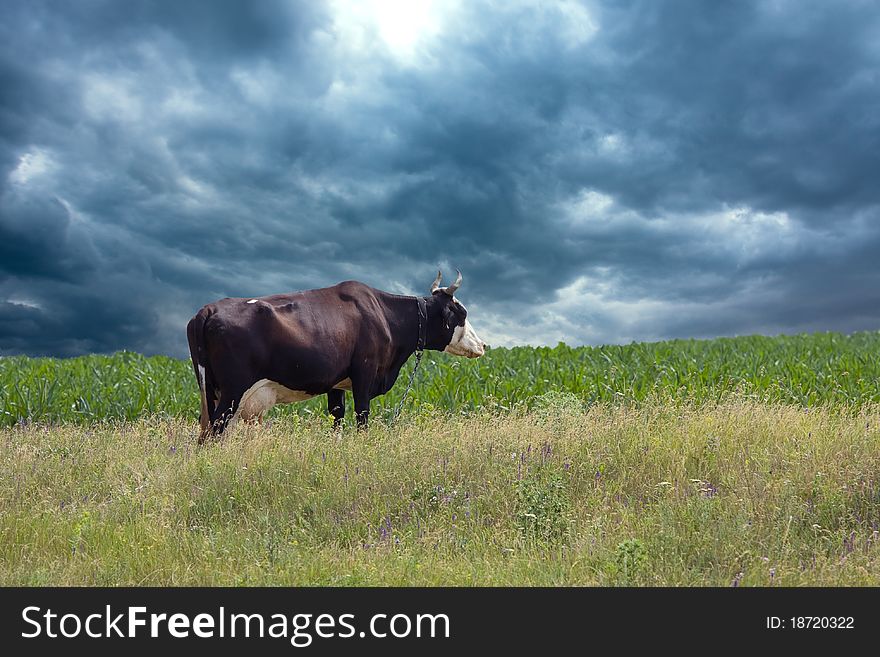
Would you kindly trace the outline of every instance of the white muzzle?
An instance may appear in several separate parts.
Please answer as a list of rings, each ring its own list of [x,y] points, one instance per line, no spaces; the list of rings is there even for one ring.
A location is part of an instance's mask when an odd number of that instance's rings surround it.
[[[451,341],[444,351],[454,355],[472,358],[477,358],[482,356],[485,352],[484,344],[475,332],[466,318],[464,325],[455,327]]]

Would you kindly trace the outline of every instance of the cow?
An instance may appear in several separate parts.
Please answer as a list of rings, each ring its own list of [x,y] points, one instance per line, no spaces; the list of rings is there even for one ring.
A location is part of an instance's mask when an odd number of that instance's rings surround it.
[[[452,285],[440,287],[442,275],[439,271],[427,297],[392,294],[356,281],[345,281],[331,287],[261,297],[225,298],[203,306],[187,324],[187,338],[201,398],[199,443],[223,433],[236,419],[256,419],[275,404],[301,401],[326,393],[328,413],[333,416],[334,427],[340,427],[345,412],[345,390],[352,393],[358,429],[366,429],[372,399],[391,390],[403,365],[416,350],[431,349],[471,358],[483,356],[486,347],[471,326],[466,308],[454,296],[462,281],[461,271]]]

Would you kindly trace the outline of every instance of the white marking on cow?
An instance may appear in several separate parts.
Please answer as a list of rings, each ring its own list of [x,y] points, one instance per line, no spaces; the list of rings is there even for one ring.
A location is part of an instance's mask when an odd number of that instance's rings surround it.
[[[484,348],[482,340],[478,337],[467,319],[465,319],[464,325],[455,327],[451,341],[444,350],[445,351],[454,355],[475,358],[482,356],[484,353]]]
[[[252,304],[257,302],[259,300],[257,299],[252,299],[246,302],[249,304]]]
[[[351,391],[352,387],[352,383],[350,378],[347,378],[337,383],[333,387],[334,389],[345,390]]]
[[[205,367],[200,364],[198,365],[199,381],[200,390],[205,391]]]
[[[234,416],[233,421],[239,416],[243,419],[247,420],[258,416],[276,404],[303,401],[316,396],[304,391],[292,390],[274,381],[267,379],[261,379],[252,385],[244,394]]]

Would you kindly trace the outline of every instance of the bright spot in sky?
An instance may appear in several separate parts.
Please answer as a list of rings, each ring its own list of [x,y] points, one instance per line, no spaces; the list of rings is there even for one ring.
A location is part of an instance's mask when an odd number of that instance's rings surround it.
[[[434,2],[430,0],[417,1],[413,0],[380,0],[372,3],[375,13],[375,17],[381,36],[394,51],[410,51],[425,32],[430,30],[432,22],[432,13]]]
[[[33,179],[37,178],[50,171],[53,165],[52,159],[47,152],[41,149],[35,149],[20,156],[17,167],[9,173],[9,180],[20,185],[26,184]]]
[[[355,3],[338,0],[333,3],[336,23],[343,33],[364,30],[373,30],[392,54],[401,58],[409,58],[416,54],[419,44],[436,35],[441,31],[444,16],[454,9],[457,3],[452,0],[366,0]]]

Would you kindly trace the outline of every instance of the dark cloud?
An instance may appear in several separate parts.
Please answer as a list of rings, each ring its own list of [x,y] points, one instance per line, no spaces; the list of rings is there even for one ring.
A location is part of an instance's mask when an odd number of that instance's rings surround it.
[[[352,277],[396,292],[422,292],[438,267],[465,272],[462,294],[486,340],[493,343],[590,343],[745,333],[872,329],[880,326],[880,275],[874,262],[880,250],[880,99],[877,7],[857,0],[827,6],[788,2],[618,2],[404,3],[391,14],[379,5],[306,2],[13,2],[5,4],[0,43],[0,352],[67,355],[124,348],[183,355],[185,321],[201,304],[224,295],[251,295],[324,285]]]

